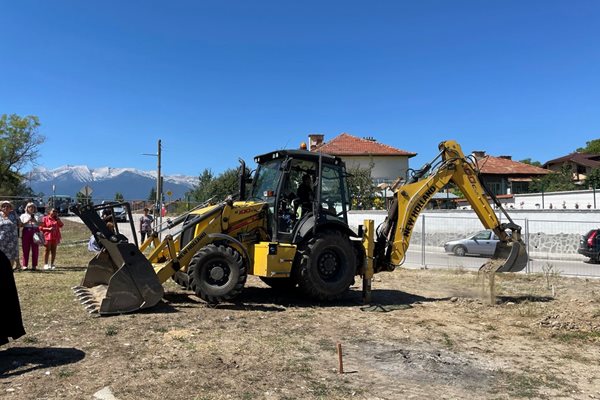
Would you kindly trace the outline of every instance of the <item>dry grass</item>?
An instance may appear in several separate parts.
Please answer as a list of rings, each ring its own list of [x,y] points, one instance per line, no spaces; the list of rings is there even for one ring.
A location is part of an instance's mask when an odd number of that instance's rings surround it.
[[[70,288],[82,278],[82,267],[91,256],[84,243],[90,235],[82,225],[68,223],[64,230],[64,241],[59,250],[59,269],[48,272],[14,274],[20,294],[27,335],[0,350],[0,397],[8,399],[90,399],[95,392],[108,385],[118,399],[271,399],[522,398],[600,398],[600,354],[593,350],[600,342],[600,321],[598,317],[598,282],[556,277],[555,285],[562,295],[554,299],[545,296],[545,276],[508,275],[496,277],[497,305],[479,297],[480,284],[475,273],[408,269],[379,275],[374,285],[373,301],[381,307],[362,310],[360,287],[355,287],[343,300],[330,304],[316,304],[295,293],[277,294],[252,276],[237,302],[211,307],[169,281],[164,302],[144,313],[99,318],[88,315],[73,297]],[[337,374],[336,343],[343,344],[345,374]]]

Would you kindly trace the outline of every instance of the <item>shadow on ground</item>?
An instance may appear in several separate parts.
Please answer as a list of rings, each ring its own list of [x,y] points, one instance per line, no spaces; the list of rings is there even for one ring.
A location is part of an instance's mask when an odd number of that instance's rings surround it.
[[[221,309],[263,311],[268,312],[278,312],[285,311],[287,307],[308,307],[360,307],[365,311],[389,311],[410,308],[412,304],[439,301],[448,301],[449,297],[437,298],[431,298],[395,290],[373,290],[370,304],[364,304],[362,300],[362,292],[358,290],[351,290],[339,300],[327,302],[309,299],[298,289],[284,291],[260,287],[246,287],[235,301],[216,304],[209,304],[199,299],[191,293],[185,292],[169,292],[165,293],[164,299],[175,308],[182,308],[202,306]]]
[[[84,352],[75,348],[58,348],[46,347],[42,348],[32,347],[14,347],[0,350],[0,378],[4,378],[21,375],[35,370],[71,364],[82,360],[85,356]]]
[[[522,296],[497,296],[496,304],[502,304],[510,302],[518,304],[525,302],[543,302],[541,303],[549,302],[554,300],[554,298],[549,296],[541,296],[526,295]]]

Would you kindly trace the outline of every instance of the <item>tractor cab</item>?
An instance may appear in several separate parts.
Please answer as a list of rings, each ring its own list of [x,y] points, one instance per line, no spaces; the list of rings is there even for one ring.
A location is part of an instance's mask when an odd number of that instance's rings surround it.
[[[340,223],[347,226],[347,213],[350,207],[350,199],[346,179],[345,165],[339,157],[302,150],[281,150],[254,157],[258,166],[252,181],[252,187],[247,197],[248,201],[259,201],[268,203],[269,227],[272,240],[293,243],[301,239],[307,229],[320,225],[331,223]]]

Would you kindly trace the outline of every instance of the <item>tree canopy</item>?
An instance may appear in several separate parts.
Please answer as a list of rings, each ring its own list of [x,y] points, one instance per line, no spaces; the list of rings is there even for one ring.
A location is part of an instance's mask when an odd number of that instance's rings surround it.
[[[215,177],[211,170],[206,169],[199,175],[199,182],[189,194],[194,201],[202,203],[213,197],[216,201],[224,200],[227,196],[236,194],[239,190],[239,169],[231,168]]]
[[[7,195],[11,196],[20,195],[29,195],[30,190],[24,185],[24,178],[21,171],[24,167],[34,162],[38,157],[38,149],[45,139],[38,131],[40,124],[38,117],[34,116],[21,117],[15,114],[8,115],[4,114],[0,116],[0,195]]]
[[[575,151],[582,153],[595,154],[600,154],[600,139],[593,139],[593,140],[586,142],[586,146],[581,148],[579,148]]]
[[[557,172],[548,174],[541,178],[533,180],[529,186],[529,192],[543,192],[564,191],[577,190],[578,188],[572,180],[572,171],[570,165],[565,165]]]
[[[373,207],[375,198],[375,193],[378,189],[373,183],[371,176],[371,173],[374,165],[372,162],[368,168],[361,168],[357,165],[347,169],[348,175],[347,182],[352,202],[352,207],[358,209],[370,209]]]
[[[526,159],[521,160],[518,162],[534,166],[541,167],[542,167],[542,163],[538,161],[534,161],[530,158],[526,158]]]

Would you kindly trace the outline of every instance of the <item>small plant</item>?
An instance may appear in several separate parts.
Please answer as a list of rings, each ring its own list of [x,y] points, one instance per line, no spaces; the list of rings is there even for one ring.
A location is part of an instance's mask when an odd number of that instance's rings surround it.
[[[106,336],[113,336],[117,334],[118,332],[117,328],[113,326],[108,326],[105,332]]]
[[[30,344],[34,344],[38,343],[38,341],[37,337],[31,336],[25,336],[23,339],[24,342]]]
[[[68,369],[62,369],[58,372],[58,376],[61,378],[67,378],[74,375],[74,373],[72,370]]]
[[[560,277],[561,271],[556,268],[555,267],[552,263],[546,262],[546,263],[542,268],[546,283],[546,289],[549,290],[552,288],[551,283],[553,281]]]
[[[454,343],[447,333],[443,332],[445,333],[442,333],[444,343],[447,348],[452,348],[454,345]]]

